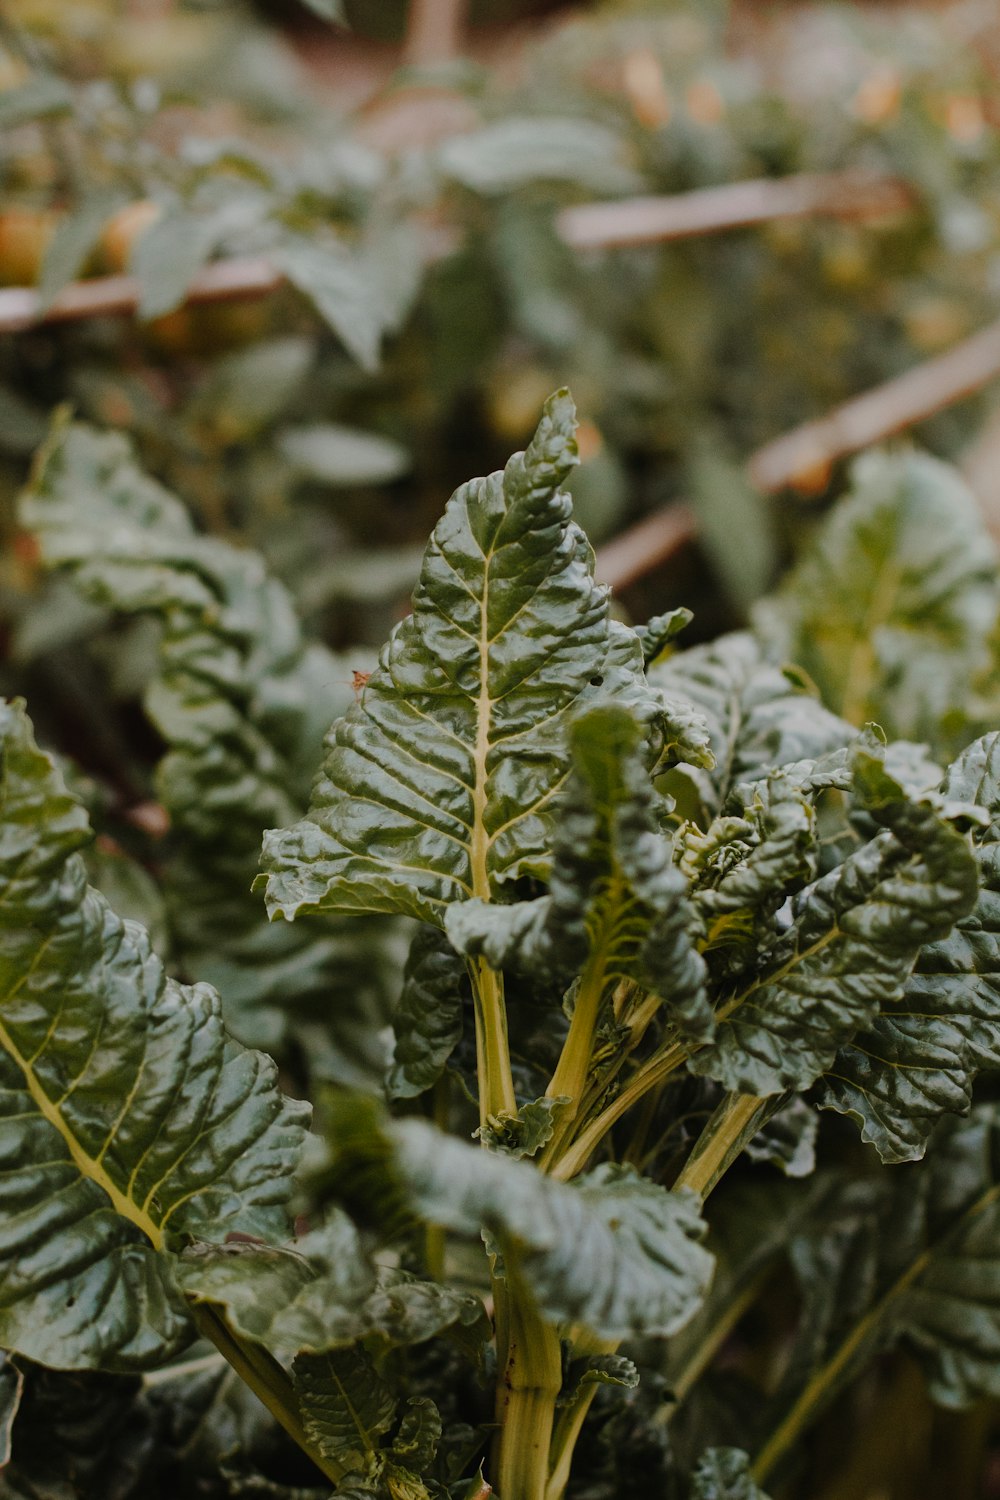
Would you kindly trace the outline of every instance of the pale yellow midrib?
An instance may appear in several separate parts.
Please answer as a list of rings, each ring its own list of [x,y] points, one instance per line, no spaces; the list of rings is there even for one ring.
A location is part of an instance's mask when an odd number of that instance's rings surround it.
[[[48,1098],[30,1064],[15,1043],[6,1027],[0,1021],[0,1043],[18,1065],[23,1075],[29,1094],[41,1114],[56,1130],[65,1143],[82,1176],[98,1185],[107,1195],[117,1213],[142,1231],[157,1251],[163,1248],[163,1236],[161,1230],[141,1208],[115,1185],[100,1162],[89,1156],[69,1129],[68,1124],[56,1105]]]
[[[488,901],[490,894],[487,860],[490,841],[485,828],[486,794],[486,765],[488,753],[491,703],[488,680],[489,643],[488,630],[489,568],[492,553],[484,555],[483,589],[480,607],[479,664],[479,690],[476,702],[476,734],[473,769],[473,820],[470,855],[473,892],[475,896]]]

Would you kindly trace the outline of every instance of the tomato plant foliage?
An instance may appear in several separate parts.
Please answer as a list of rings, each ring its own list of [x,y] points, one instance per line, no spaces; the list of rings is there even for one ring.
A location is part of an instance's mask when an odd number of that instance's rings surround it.
[[[48,565],[112,612],[149,615],[160,627],[146,707],[164,745],[157,784],[173,828],[156,861],[166,922],[162,951],[92,883],[90,820],[66,768],[38,745],[22,702],[0,708],[0,1381],[10,1494],[155,1494],[184,1474],[206,1495],[465,1497],[490,1484],[503,1500],[618,1495],[642,1480],[681,1500],[756,1500],[807,1456],[809,1427],[876,1355],[906,1343],[945,1406],[999,1394],[1000,1115],[976,1077],[1000,1062],[1000,748],[990,680],[1000,591],[991,553],[951,471],[910,454],[871,457],[797,572],[744,632],[684,651],[675,645],[686,611],[632,629],[616,618],[563,486],[576,457],[573,404],[564,390],[549,399],[533,441],[501,471],[457,489],[430,537],[412,604],[355,696],[343,663],[305,640],[288,597],[254,555],[194,531],[181,504],[143,473],[121,438],[61,421],[43,449],[21,509]],[[727,1418],[713,1389],[713,1361],[725,1344],[740,1368],[740,1320],[783,1261],[798,1287],[778,1378],[762,1387],[748,1362]],[[263,1040],[317,1112],[284,1092]],[[926,543],[959,510],[947,557]],[[39,1439],[55,1420],[66,1464]],[[887,740],[877,721],[929,741]]]

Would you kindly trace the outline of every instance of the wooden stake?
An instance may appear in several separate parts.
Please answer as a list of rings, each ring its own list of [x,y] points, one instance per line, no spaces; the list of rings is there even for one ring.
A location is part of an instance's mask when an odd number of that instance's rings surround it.
[[[943,354],[923,362],[895,378],[838,407],[824,418],[804,424],[758,449],[748,461],[748,475],[755,486],[765,492],[776,492],[802,475],[818,472],[833,462],[919,422],[977,390],[1000,375],[1000,319]]]
[[[126,274],[73,282],[66,287],[43,313],[37,291],[33,288],[13,287],[0,289],[0,334],[19,331],[39,323],[62,322],[100,316],[136,314],[140,300],[140,288],[136,279]],[[283,283],[283,275],[263,257],[223,260],[211,263],[196,275],[188,290],[185,305],[256,299],[273,293]]]
[[[596,579],[620,590],[660,566],[693,541],[698,533],[695,515],[683,504],[673,504],[645,518],[599,549],[596,561]]]
[[[672,195],[644,197],[579,205],[563,210],[557,219],[557,229],[565,242],[577,249],[609,248],[686,238],[761,223],[772,219],[821,215],[852,218],[875,218],[895,215],[913,208],[914,198],[907,186],[897,179],[857,171],[819,174],[803,174],[774,179],[754,179]]]
[[[404,46],[404,62],[411,67],[424,67],[451,60],[461,54],[465,0],[410,0],[407,34]]]

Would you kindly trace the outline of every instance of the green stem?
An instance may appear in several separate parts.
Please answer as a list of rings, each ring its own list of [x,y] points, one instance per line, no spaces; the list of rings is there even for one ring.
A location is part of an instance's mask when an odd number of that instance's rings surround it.
[[[966,1228],[969,1222],[991,1207],[1000,1196],[1000,1186],[993,1186],[956,1220],[952,1221],[942,1240],[927,1247],[857,1324],[826,1363],[816,1370],[787,1414],[757,1456],[752,1469],[754,1480],[762,1484],[826,1401],[832,1396],[853,1362],[863,1354],[866,1342],[877,1344],[881,1323],[892,1303],[922,1275],[940,1248]]]
[[[552,1175],[561,1180],[569,1180],[585,1167],[591,1155],[611,1127],[640,1099],[651,1089],[662,1083],[664,1079],[683,1065],[687,1057],[687,1051],[676,1043],[664,1052],[656,1055],[640,1068],[618,1096],[586,1128],[552,1168]]]
[[[757,1300],[771,1273],[769,1265],[756,1275],[732,1300],[721,1312],[679,1372],[675,1373],[671,1381],[671,1392],[674,1404],[671,1410],[672,1415],[685,1400],[741,1318]]]
[[[623,1162],[634,1165],[638,1170],[642,1171],[650,1131],[662,1097],[664,1085],[661,1085],[649,1092],[646,1096],[634,1128],[631,1140],[622,1157]]]
[[[200,1333],[212,1342],[234,1370],[261,1401],[287,1433],[327,1478],[336,1483],[346,1477],[347,1470],[337,1461],[318,1452],[303,1426],[293,1385],[285,1370],[267,1351],[241,1339],[229,1326],[218,1310],[205,1303],[191,1304],[191,1312]]]
[[[503,975],[491,969],[482,958],[469,964],[474,999],[480,1110],[480,1125],[484,1126],[489,1118],[518,1112],[510,1061]]]
[[[675,1183],[674,1188],[688,1187],[696,1191],[701,1199],[705,1199],[756,1132],[784,1101],[785,1096],[763,1098],[731,1092],[717,1107],[704,1127]]]
[[[561,1500],[569,1479],[576,1444],[597,1391],[597,1382],[593,1382],[584,1387],[576,1401],[560,1418],[553,1437],[549,1476],[544,1493],[544,1500]]]
[[[500,1430],[496,1490],[506,1500],[545,1500],[556,1403],[562,1382],[560,1342],[557,1331],[542,1320],[516,1276],[506,1284],[506,1357],[498,1385],[497,1414]]]
[[[547,1098],[564,1098],[570,1101],[551,1138],[538,1160],[539,1169],[546,1172],[563,1149],[580,1112],[589,1079],[595,1032],[605,990],[606,955],[603,944],[589,959],[583,972],[577,993],[572,1017],[555,1072],[546,1091]]]
[[[605,988],[605,956],[602,948],[591,955],[583,972],[577,992],[571,1021],[556,1070],[546,1091],[547,1097],[569,1097],[574,1112],[578,1107],[587,1082],[596,1025]]]
[[[638,1046],[662,1005],[660,998],[654,994],[643,995],[637,1004],[619,1003],[622,996],[627,1001],[635,995],[636,987],[626,980],[619,985],[613,998],[615,1018],[619,1024],[627,1026],[627,1034],[612,1056],[598,1068],[592,1068],[577,1117],[578,1126],[590,1118],[600,1100],[612,1086]]]
[[[779,1461],[793,1445],[826,1398],[833,1393],[841,1377],[863,1348],[866,1340],[877,1335],[877,1326],[888,1298],[884,1298],[868,1316],[858,1323],[830,1360],[817,1371],[806,1385],[801,1394],[760,1452],[753,1464],[752,1473],[757,1483],[763,1483]],[[894,1296],[914,1278],[907,1274],[889,1296]]]

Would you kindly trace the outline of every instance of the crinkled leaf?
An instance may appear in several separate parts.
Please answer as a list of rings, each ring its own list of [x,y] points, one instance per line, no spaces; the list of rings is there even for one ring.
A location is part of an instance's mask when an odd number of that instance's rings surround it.
[[[363,1213],[388,1236],[411,1230],[405,1207],[430,1222],[477,1240],[484,1230],[501,1245],[536,1298],[541,1313],[552,1321],[583,1322],[604,1338],[624,1337],[628,1332],[666,1333],[681,1326],[696,1308],[711,1275],[712,1260],[699,1243],[704,1230],[694,1193],[668,1191],[627,1168],[606,1164],[568,1184],[551,1179],[527,1164],[447,1136],[420,1119],[387,1122],[372,1101],[347,1099],[333,1113],[330,1143],[336,1159],[331,1191],[353,1211]]]
[[[499,1151],[516,1158],[532,1157],[552,1139],[560,1117],[572,1101],[566,1096],[543,1096],[520,1106],[516,1114],[505,1114],[489,1117],[476,1133],[477,1137],[492,1150]]]
[[[721,810],[731,791],[741,783],[755,782],[776,767],[816,759],[847,744],[853,738],[850,726],[823,708],[801,677],[778,668],[766,658],[761,646],[748,631],[726,635],[710,645],[697,646],[653,664],[649,673],[649,684],[670,700],[685,700],[698,709],[707,720],[715,765],[708,770],[684,764],[683,771],[696,787],[703,810],[700,820],[703,825]]]
[[[396,1039],[394,1061],[387,1080],[389,1098],[399,1099],[419,1095],[432,1086],[441,1075],[462,1034],[463,1003],[470,984],[465,964],[439,929],[424,924],[414,936],[404,974],[402,991],[394,1018]]]
[[[809,796],[789,774],[779,771],[754,787],[751,804],[741,811],[716,817],[703,834],[694,823],[685,824],[677,833],[675,858],[691,886],[691,903],[712,972],[717,978],[738,972],[750,962],[759,965],[776,939],[774,916],[785,900],[817,873],[819,852],[815,813]]]
[[[987,643],[1000,603],[996,556],[977,502],[955,470],[924,454],[868,454],[855,465],[852,492],[830,515],[810,551],[778,593],[759,607],[754,620],[770,648],[800,664],[812,676],[828,706],[852,722],[879,721],[890,735],[939,741],[950,716],[960,728],[967,717],[974,677],[987,660]]]
[[[334,1213],[327,1222],[286,1249],[241,1241],[224,1245],[199,1244],[188,1248],[181,1258],[179,1274],[188,1298],[221,1308],[230,1327],[284,1359],[301,1352],[318,1353],[374,1337],[386,1346],[412,1346],[446,1334],[475,1358],[490,1333],[481,1299],[450,1286],[423,1280],[399,1269],[373,1267],[363,1252],[356,1229],[344,1215]]]
[[[982,1069],[1000,1069],[1000,745],[1000,733],[975,741],[952,767],[941,790],[946,799],[976,803],[988,809],[989,825],[974,832],[974,852],[981,882],[977,902],[948,935],[923,947],[900,1000],[887,1004],[869,1029],[854,1036],[839,1053],[824,1082],[823,1104],[857,1118],[865,1140],[874,1143],[884,1161],[914,1160],[922,1156],[932,1129],[942,1114],[968,1110],[975,1076]]]
[[[614,1338],[642,1332],[667,1336],[692,1316],[708,1284],[713,1261],[699,1242],[704,1230],[695,1195],[684,1191],[674,1194],[626,1168],[605,1163],[569,1185],[550,1180],[527,1165],[449,1139],[418,1120],[386,1127],[394,1146],[395,1171],[419,1214],[458,1233],[477,1235],[485,1228],[512,1254],[543,1315],[554,1321],[581,1322],[602,1337]]]
[[[240,1037],[277,1047],[288,1024],[290,1002],[343,995],[336,1019],[342,1031],[361,1008],[380,1008],[378,944],[349,932],[269,925],[249,892],[264,826],[296,817],[305,805],[328,719],[352,699],[349,667],[319,646],[304,643],[287,590],[267,574],[260,556],[196,532],[184,505],[139,469],[124,438],[77,424],[57,426],[41,456],[21,510],[22,522],[36,532],[47,565],[66,572],[82,595],[121,612],[152,615],[162,626],[158,673],[146,690],[146,709],[168,748],[157,772],[158,791],[179,836],[177,852],[163,873],[174,947],[190,971],[204,976],[222,992],[229,1024]],[[381,1072],[380,1058],[367,1071]]]
[[[381,1270],[375,1289],[362,1310],[367,1334],[378,1336],[391,1346],[410,1346],[443,1336],[472,1358],[478,1358],[492,1331],[482,1301],[473,1294],[445,1284],[424,1280],[402,1271]]]
[[[718,1079],[729,1089],[764,1095],[807,1086],[829,1067],[839,1046],[899,997],[922,945],[942,938],[973,906],[979,885],[976,864],[963,831],[974,818],[967,807],[949,810],[933,792],[913,801],[887,772],[875,749],[860,745],[853,756],[855,794],[859,804],[884,827],[882,832],[794,899],[791,928],[770,957],[769,970],[722,1002],[715,1039],[690,1060],[694,1072]]]
[[[500,472],[464,485],[452,497],[427,548],[411,616],[396,627],[358,703],[334,726],[308,818],[289,829],[268,833],[264,853],[269,909],[288,917],[315,910],[401,911],[441,925],[445,907],[453,901],[499,895],[507,881],[547,871],[551,808],[568,775],[563,737],[569,715],[597,693],[619,695],[655,719],[657,708],[643,681],[639,643],[632,632],[608,620],[607,591],[594,585],[592,549],[570,518],[570,501],[559,487],[576,458],[573,405],[564,391],[550,399],[535,439]]]
[[[362,1249],[356,1229],[344,1215],[335,1213],[322,1225],[288,1248],[238,1240],[224,1245],[199,1243],[184,1249],[177,1272],[189,1300],[222,1309],[228,1324],[240,1335],[262,1345],[282,1360],[302,1351],[318,1352],[354,1342],[366,1328],[362,1307],[376,1288],[375,1272]]]
[[[640,1380],[639,1372],[634,1362],[626,1356],[614,1354],[603,1354],[589,1357],[570,1365],[559,1404],[571,1404],[586,1387],[596,1384],[610,1385],[630,1390],[637,1388]]]
[[[583,969],[584,983],[605,993],[621,978],[630,978],[661,997],[671,1016],[687,1033],[704,1041],[711,1033],[711,1013],[704,987],[705,966],[693,943],[685,880],[673,863],[670,843],[661,830],[658,802],[642,750],[643,729],[639,721],[623,707],[607,703],[589,709],[573,720],[569,735],[573,767],[554,817],[549,895],[537,900],[502,906],[479,900],[450,907],[446,920],[448,935],[461,952],[484,957],[493,968],[509,966],[533,973],[550,973],[566,979]]]
[[[434,1460],[442,1434],[442,1423],[440,1414],[433,1401],[425,1397],[409,1398],[401,1420],[399,1430],[393,1441],[391,1451],[393,1459],[418,1472],[425,1471]]]
[[[749,1456],[741,1450],[734,1448],[714,1448],[707,1451],[698,1462],[692,1476],[691,1500],[767,1500],[765,1493],[754,1481],[751,1473]]]
[[[218,997],[207,985],[182,986],[167,978],[142,929],[117,917],[98,893],[88,889],[80,848],[90,837],[85,813],[68,793],[51,759],[37,749],[22,708],[0,707],[0,929],[0,1068],[6,1228],[0,1249],[5,1265],[0,1302],[0,1344],[64,1369],[90,1366],[126,1370],[163,1358],[190,1338],[190,1325],[167,1250],[185,1236],[209,1239],[234,1228],[266,1237],[282,1234],[291,1173],[301,1148],[307,1107],[281,1098],[271,1060],[236,1048],[223,1031]]]
[[[636,627],[636,633],[639,638],[643,652],[644,664],[647,668],[653,664],[661,654],[665,652],[678,634],[685,629],[694,617],[692,611],[684,607],[678,607],[664,614],[650,618],[644,625]]]
[[[392,1425],[397,1410],[397,1399],[367,1353],[360,1346],[319,1355],[301,1355],[293,1364],[293,1379],[303,1425],[319,1453],[342,1467],[346,1477],[353,1470],[364,1470],[379,1449],[381,1438]]]

